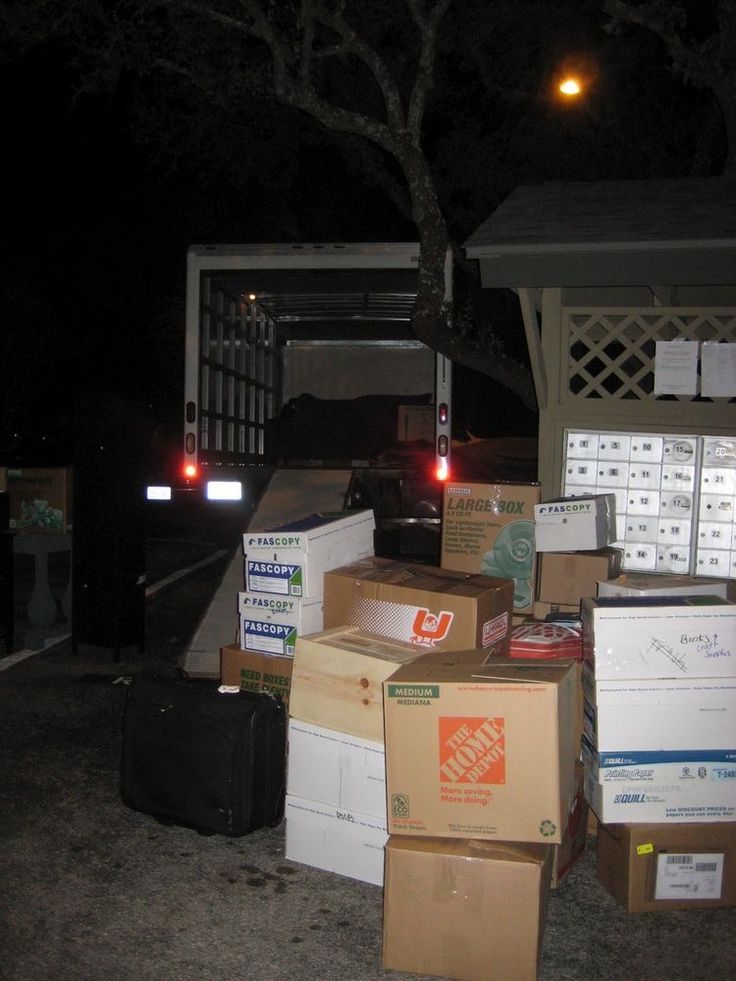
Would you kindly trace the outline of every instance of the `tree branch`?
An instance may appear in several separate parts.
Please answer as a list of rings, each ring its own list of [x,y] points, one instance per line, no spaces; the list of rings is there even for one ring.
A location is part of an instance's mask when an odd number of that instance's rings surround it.
[[[424,10],[422,0],[407,0],[407,5],[420,33],[421,42],[419,62],[415,80],[410,97],[407,115],[407,128],[414,141],[418,144],[421,138],[421,129],[427,96],[433,84],[435,59],[439,32],[439,26],[453,0],[438,0],[427,14]]]

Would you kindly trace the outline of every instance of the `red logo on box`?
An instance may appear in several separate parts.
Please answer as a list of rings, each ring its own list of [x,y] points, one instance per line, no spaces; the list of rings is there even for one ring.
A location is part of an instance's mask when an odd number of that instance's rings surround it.
[[[441,782],[478,784],[482,783],[505,784],[505,720],[500,717],[439,717],[439,765]]]

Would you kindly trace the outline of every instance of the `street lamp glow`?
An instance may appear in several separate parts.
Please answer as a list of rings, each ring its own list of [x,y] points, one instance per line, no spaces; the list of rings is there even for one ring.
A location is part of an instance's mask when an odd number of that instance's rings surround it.
[[[578,95],[582,92],[580,83],[575,77],[569,77],[560,82],[559,89],[560,93],[568,97],[573,97]]]

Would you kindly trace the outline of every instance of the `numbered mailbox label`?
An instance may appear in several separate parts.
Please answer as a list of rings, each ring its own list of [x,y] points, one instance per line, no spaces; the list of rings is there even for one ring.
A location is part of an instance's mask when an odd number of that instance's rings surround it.
[[[682,517],[691,519],[693,511],[693,495],[685,492],[676,492],[674,493],[662,493],[660,503],[660,515],[668,517]]]
[[[696,564],[696,571],[698,575],[704,575],[724,578],[728,576],[731,563],[730,561],[731,553],[726,551],[703,549],[698,549]]]
[[[623,463],[618,465],[603,461],[599,461],[597,472],[597,486],[601,488],[627,488],[629,479],[628,467]]]
[[[681,490],[694,492],[695,486],[695,467],[684,465],[678,466],[662,465],[662,481],[661,485],[663,490],[676,491]]]
[[[687,520],[677,521],[659,521],[658,543],[666,545],[690,545],[691,539],[692,527],[691,522]]]
[[[590,488],[595,486],[597,479],[597,464],[593,461],[568,460],[566,468],[566,482]]]
[[[699,518],[701,522],[708,522],[712,521],[725,522],[732,522],[734,519],[734,497],[730,495],[719,496],[702,494],[700,500]]]
[[[597,459],[599,438],[598,434],[590,433],[570,432],[567,436],[567,456],[568,460],[573,458],[578,459]]]
[[[724,467],[710,467],[703,469],[701,480],[701,492],[709,494],[736,494],[736,468],[732,469]]]
[[[640,435],[634,434],[631,438],[630,460],[633,462],[646,462],[659,463],[662,459],[664,441],[662,437],[654,436],[646,434]]]
[[[736,439],[726,439],[718,437],[704,437],[703,446],[703,459],[704,467],[727,467],[736,469]]]
[[[630,454],[631,437],[629,435],[600,433],[599,438],[598,460],[611,460],[628,461]]]
[[[695,463],[697,440],[695,437],[669,437],[664,439],[663,454],[663,461],[667,463]]]
[[[699,546],[706,549],[731,549],[734,531],[733,526],[727,523],[713,522],[700,522],[698,533],[698,538]]]
[[[642,463],[630,466],[628,478],[628,485],[630,488],[659,489],[662,481],[662,466],[651,464]]]
[[[658,550],[656,571],[678,574],[685,574],[689,571],[690,563],[690,548],[671,547]]]
[[[648,542],[652,543],[658,541],[659,523],[658,519],[652,516],[635,516],[629,515],[624,519],[625,537],[626,542]]]
[[[631,490],[628,495],[627,510],[627,515],[659,515],[660,511],[660,496],[659,492],[655,491]]]
[[[633,571],[656,571],[657,549],[654,544],[641,543],[635,544],[626,543],[623,558],[626,569]]]

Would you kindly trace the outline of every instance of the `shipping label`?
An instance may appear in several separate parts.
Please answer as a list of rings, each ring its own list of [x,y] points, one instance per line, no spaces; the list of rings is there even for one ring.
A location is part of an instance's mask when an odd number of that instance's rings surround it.
[[[721,898],[724,863],[724,853],[694,853],[690,854],[660,853],[657,857],[657,872],[654,899],[659,900],[676,900],[685,898],[689,900],[716,900]]]

